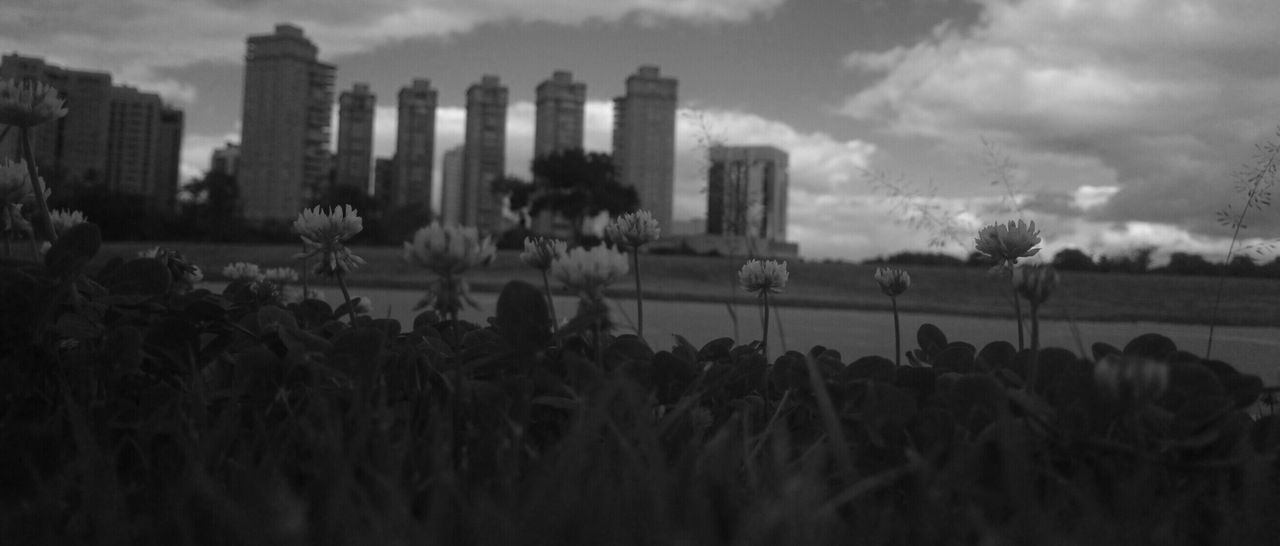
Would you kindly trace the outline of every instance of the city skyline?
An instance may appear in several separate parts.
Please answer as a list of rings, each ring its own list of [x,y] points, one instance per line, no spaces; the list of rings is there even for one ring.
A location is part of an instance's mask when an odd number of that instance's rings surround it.
[[[774,145],[791,155],[790,239],[799,242],[805,256],[863,258],[906,250],[929,250],[930,231],[907,225],[886,190],[867,182],[866,173],[883,173],[920,197],[911,206],[937,206],[966,228],[1022,216],[1042,226],[1046,256],[1069,245],[1096,254],[1120,254],[1146,244],[1215,256],[1224,253],[1231,232],[1218,225],[1215,213],[1231,204],[1233,175],[1273,133],[1279,119],[1280,76],[1270,60],[1280,7],[1266,0],[1083,2],[1040,0],[782,1],[647,3],[564,2],[555,10],[499,1],[479,6],[397,0],[371,5],[338,2],[249,4],[135,0],[150,11],[147,18],[124,18],[108,7],[72,0],[81,7],[71,11],[33,3],[9,7],[0,22],[0,52],[16,51],[62,65],[112,72],[122,82],[160,94],[186,112],[185,176],[207,168],[211,151],[239,132],[244,37],[286,20],[306,29],[320,48],[322,61],[336,65],[338,89],[365,80],[380,97],[391,97],[411,78],[429,77],[438,90],[436,158],[463,139],[465,87],[484,74],[498,74],[509,88],[507,170],[523,176],[532,153],[535,85],[555,70],[570,71],[587,86],[583,144],[590,151],[609,151],[612,104],[634,67],[651,63],[680,80],[673,219],[680,222],[704,214],[706,137],[722,138],[728,145]],[[376,109],[375,155],[389,158],[394,147],[395,105],[383,100]],[[1280,234],[1280,215],[1268,208],[1250,220],[1245,243],[1265,242]],[[966,231],[942,250],[961,254],[973,236]]]

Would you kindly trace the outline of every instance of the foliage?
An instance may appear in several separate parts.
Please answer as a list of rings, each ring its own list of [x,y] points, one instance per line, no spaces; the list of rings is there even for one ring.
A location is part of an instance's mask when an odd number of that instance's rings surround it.
[[[1064,271],[1093,271],[1097,267],[1091,256],[1080,250],[1075,248],[1065,248],[1054,255],[1051,263],[1056,269]]]
[[[886,257],[879,257],[862,262],[866,264],[922,265],[931,266],[957,266],[964,265],[964,261],[949,254],[939,253],[913,252],[907,251],[893,254]]]
[[[571,221],[577,239],[581,239],[584,220],[604,212],[614,216],[637,209],[639,205],[639,198],[634,187],[624,186],[618,181],[612,158],[609,154],[596,152],[587,153],[580,149],[571,149],[537,157],[531,162],[535,191],[529,213],[535,216],[544,210],[558,213]]]
[[[284,304],[230,286],[222,293],[175,290],[171,272],[154,259],[112,260],[93,268],[102,237],[93,224],[81,224],[56,241],[43,262],[0,262],[0,407],[1,542],[8,544],[119,543],[178,544],[490,544],[525,543],[586,544],[832,544],[854,537],[876,544],[1030,543],[1051,536],[1064,543],[1254,544],[1280,536],[1272,508],[1280,498],[1280,418],[1253,415],[1258,399],[1275,393],[1225,363],[1197,358],[1156,333],[1140,336],[1121,348],[1096,344],[1088,356],[1050,347],[1039,351],[1037,382],[1026,386],[1030,354],[1000,340],[981,347],[949,338],[937,325],[921,326],[905,367],[877,355],[851,359],[821,346],[765,360],[759,343],[720,338],[698,348],[678,336],[669,347],[653,348],[635,336],[592,333],[592,308],[553,334],[541,291],[517,280],[505,288],[488,325],[445,320],[428,311],[409,324],[362,315],[348,325],[323,301]],[[1140,375],[1098,372],[1103,361],[1166,377],[1160,391],[1128,385]]]

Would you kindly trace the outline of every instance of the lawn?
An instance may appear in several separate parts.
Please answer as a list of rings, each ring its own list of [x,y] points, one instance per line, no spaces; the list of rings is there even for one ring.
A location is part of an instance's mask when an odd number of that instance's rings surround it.
[[[1153,321],[1179,323],[1208,323],[1219,282],[1215,277],[1061,272],[1062,284],[1044,309],[1046,318],[1106,321]],[[897,302],[903,311],[974,316],[1011,316],[1006,281],[991,277],[983,268],[909,267],[913,285]],[[775,302],[784,306],[878,310],[889,308],[889,299],[882,295],[873,277],[875,266],[790,260],[790,284]],[[641,274],[647,298],[698,301],[724,301],[736,292],[733,287],[737,270],[746,259],[650,255],[641,258]],[[1226,278],[1217,323],[1224,325],[1255,326],[1280,326],[1280,282],[1254,278]],[[266,267],[299,265],[289,258],[301,248],[283,245],[235,245],[204,243],[169,243],[204,269],[209,280],[217,279],[222,266],[235,261],[247,261]],[[427,273],[401,260],[399,247],[356,247],[354,252],[369,262],[349,278],[355,287],[414,288],[422,286]],[[474,289],[493,292],[513,278],[541,285],[541,276],[521,263],[517,251],[501,251],[492,266],[468,274]],[[99,261],[114,255],[129,256],[154,244],[114,242],[106,244]],[[613,297],[631,295],[633,282],[629,277],[613,287]],[[741,290],[736,290],[738,298],[747,298]]]

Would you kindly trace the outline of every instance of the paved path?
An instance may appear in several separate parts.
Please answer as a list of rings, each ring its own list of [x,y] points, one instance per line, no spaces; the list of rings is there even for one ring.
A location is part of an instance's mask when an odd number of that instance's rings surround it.
[[[770,344],[775,347],[806,351],[817,343],[840,351],[846,361],[871,354],[890,356],[895,352],[891,312],[826,309],[780,308],[771,313]],[[672,335],[678,333],[697,346],[717,337],[733,337],[742,341],[759,338],[761,323],[756,307],[738,305],[738,331],[736,335],[725,304],[660,301],[645,301],[645,336],[655,348],[669,348],[674,342]],[[1280,328],[1248,327],[1220,327],[1215,332],[1214,357],[1235,365],[1240,371],[1259,375],[1266,384],[1280,384]],[[1203,355],[1208,335],[1208,326],[1141,322],[1079,322],[1075,325],[1086,353],[1090,344],[1100,341],[1122,348],[1131,338],[1153,331],[1171,338],[1180,348]],[[980,348],[993,340],[1017,340],[1013,320],[927,314],[902,314],[903,349],[916,347],[915,333],[921,324],[932,323],[940,327],[950,339],[969,342]],[[406,290],[354,288],[352,296],[368,295],[375,304],[375,316],[389,316],[407,324],[413,320],[412,306],[422,297],[420,292]],[[1042,326],[1042,345],[1078,350],[1079,345],[1070,324],[1064,321],[1046,321]],[[464,311],[463,319],[481,323],[494,312],[497,294],[481,293],[474,295],[481,309]],[[635,319],[634,299],[612,300],[616,320],[627,331]],[[556,296],[556,307],[561,319],[575,311],[577,299],[567,296]],[[333,301],[337,291],[326,290]]]

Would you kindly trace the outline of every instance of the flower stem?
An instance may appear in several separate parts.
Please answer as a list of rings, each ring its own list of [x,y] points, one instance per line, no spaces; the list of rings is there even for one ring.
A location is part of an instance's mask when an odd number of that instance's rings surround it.
[[[45,195],[44,189],[41,185],[30,140],[29,128],[23,127],[21,131],[21,141],[23,153],[38,208],[43,221],[43,226],[47,233],[48,239],[51,243],[57,240],[57,235],[54,228]],[[33,241],[35,240],[33,228]]]
[[[354,312],[354,307],[347,288],[342,271],[340,269],[335,276],[344,298],[352,327],[356,326],[356,316]]]
[[[901,348],[901,341],[899,315],[896,303],[896,296],[891,296],[891,302],[893,313],[895,340],[895,366],[901,366],[901,357],[902,353]]]
[[[553,329],[553,334],[558,335],[558,320],[553,299],[552,293],[550,288],[547,270],[543,269],[542,272],[542,277],[544,285],[544,292],[547,302]]]
[[[1021,351],[1025,348],[1024,337],[1024,330],[1023,326],[1021,308],[1016,286],[1011,283],[1013,294],[1013,303],[1015,312],[1015,316],[1017,324],[1018,346],[1018,350]]]
[[[1038,380],[1039,364],[1038,360],[1039,340],[1038,306],[1033,302],[1030,306],[1031,330],[1031,353],[1029,363],[1028,379],[1026,389],[1029,393],[1033,391]]]
[[[761,347],[767,364],[769,360],[768,345],[767,346],[769,331],[768,332],[769,320],[769,311],[768,290],[761,290],[761,300],[763,309],[762,322],[762,338]]]
[[[637,309],[638,334],[641,339],[644,339],[644,319],[641,286],[641,282],[638,255],[638,247],[632,247],[632,254],[635,272],[636,297]]]

